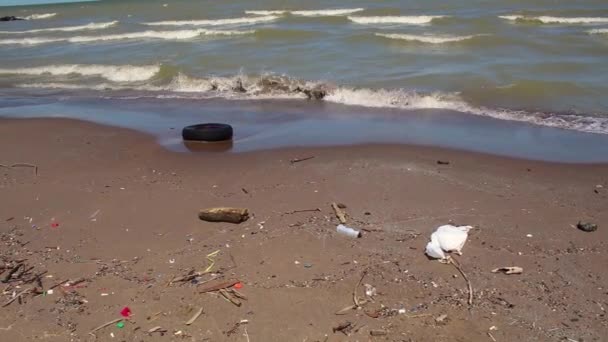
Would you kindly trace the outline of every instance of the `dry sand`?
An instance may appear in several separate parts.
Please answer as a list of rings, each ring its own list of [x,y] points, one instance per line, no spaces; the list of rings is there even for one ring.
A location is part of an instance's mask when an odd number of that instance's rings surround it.
[[[289,149],[241,154],[204,153],[200,154],[175,153],[164,150],[150,137],[126,130],[61,119],[52,120],[0,120],[0,164],[26,163],[38,165],[37,176],[31,167],[0,168],[0,201],[1,265],[12,266],[17,259],[34,268],[2,284],[2,303],[14,294],[41,284],[23,284],[39,273],[44,290],[67,279],[86,278],[75,287],[57,286],[52,294],[37,296],[26,294],[0,310],[0,341],[92,341],[89,331],[103,323],[119,318],[121,309],[128,305],[133,314],[122,329],[113,324],[96,332],[98,341],[600,341],[608,337],[608,290],[606,242],[608,235],[608,166],[552,164],[503,158],[441,149],[406,146],[367,146]],[[467,283],[454,267],[427,259],[423,250],[433,229],[449,222],[475,226],[459,259],[474,288],[473,306],[467,304]],[[198,280],[239,278],[246,299],[239,308],[214,293],[199,294],[204,284],[168,284],[174,277],[208,268],[207,254],[218,251],[211,273]],[[198,209],[217,206],[247,207],[255,216],[241,225],[202,222],[197,218]],[[335,233],[337,221],[329,204],[340,201],[347,206],[348,224],[365,230],[361,239],[351,239]],[[366,274],[356,293],[365,299],[365,283],[374,286],[378,292],[364,308],[336,316],[337,311],[353,303],[353,290],[366,269]],[[523,266],[522,275],[493,274],[490,270],[503,266]],[[573,227],[580,219],[597,223],[600,229],[589,234]],[[354,326],[349,336],[331,329],[347,321]],[[192,325],[184,325],[200,307],[204,311]],[[289,160],[310,156],[316,157],[293,165]],[[384,330],[385,336],[370,336],[372,330]],[[167,332],[146,333],[158,325]],[[438,165],[436,160],[448,160],[450,165]],[[440,315],[448,315],[442,322],[435,321]],[[317,208],[321,211],[292,212]]]

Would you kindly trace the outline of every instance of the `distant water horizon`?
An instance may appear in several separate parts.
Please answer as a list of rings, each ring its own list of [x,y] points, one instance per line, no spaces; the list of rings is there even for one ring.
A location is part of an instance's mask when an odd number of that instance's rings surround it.
[[[67,3],[90,2],[95,1],[100,1],[98,0],[0,0],[0,7],[15,7],[20,6],[43,5],[58,4]]]
[[[608,136],[608,58],[608,1],[596,0],[557,3],[551,0],[536,0],[525,2],[491,2],[480,0],[437,1],[419,0],[408,1],[314,0],[305,3],[293,0],[209,1],[123,0],[3,7],[3,13],[28,19],[23,21],[0,23],[0,107],[16,106],[30,115],[47,113],[43,108],[81,101],[80,105],[94,98],[96,111],[105,106],[104,115],[110,115],[117,102],[144,103],[158,100],[188,109],[193,102],[202,106],[214,99],[238,103],[245,101],[292,101],[324,115],[335,105],[381,117],[387,110],[397,117],[419,116],[423,111],[441,111],[494,120],[505,129],[512,129],[512,123]]]

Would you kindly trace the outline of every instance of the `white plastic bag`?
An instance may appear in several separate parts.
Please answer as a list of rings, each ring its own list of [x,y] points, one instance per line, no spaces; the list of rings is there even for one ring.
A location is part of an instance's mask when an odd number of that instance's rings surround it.
[[[432,258],[445,259],[446,257],[444,252],[455,252],[462,255],[461,251],[468,237],[468,231],[473,228],[470,226],[461,226],[445,225],[439,227],[431,236],[431,242],[428,243],[426,247],[426,254]]]

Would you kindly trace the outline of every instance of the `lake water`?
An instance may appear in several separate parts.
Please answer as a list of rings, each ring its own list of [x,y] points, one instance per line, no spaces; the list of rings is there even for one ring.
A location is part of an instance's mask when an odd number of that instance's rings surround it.
[[[0,7],[0,15],[16,15],[29,20],[0,23],[0,115],[14,117],[60,116],[82,118],[156,132],[178,125],[214,119],[235,124],[249,145],[236,146],[242,150],[280,146],[382,142],[402,142],[443,146],[540,159],[575,161],[608,161],[608,53],[608,4],[605,0],[571,1],[442,1],[426,0],[404,1],[290,1],[266,0],[244,1],[199,1],[112,0],[106,1],[14,7]]]

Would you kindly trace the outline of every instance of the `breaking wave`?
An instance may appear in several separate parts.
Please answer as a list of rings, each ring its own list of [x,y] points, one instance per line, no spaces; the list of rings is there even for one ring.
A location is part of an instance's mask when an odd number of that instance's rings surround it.
[[[297,16],[315,17],[318,16],[342,16],[366,10],[363,8],[352,8],[350,9],[334,9],[312,10],[251,10],[245,11],[246,14],[261,15],[282,15],[289,14]]]
[[[22,19],[28,20],[32,20],[45,19],[53,17],[57,15],[57,13],[46,13],[42,14],[33,14],[25,17]]]
[[[41,29],[37,29],[22,31],[0,31],[0,33],[7,34],[22,34],[44,32],[49,32],[58,31],[67,32],[85,30],[96,30],[108,28],[116,25],[119,21],[111,21],[113,22],[97,23],[92,23],[85,25],[76,26],[58,27],[47,28]]]
[[[194,99],[219,97],[238,100],[279,99],[309,99],[345,105],[373,108],[389,108],[405,110],[436,109],[448,110],[504,120],[525,122],[538,125],[603,134],[608,134],[608,118],[569,114],[550,113],[475,106],[469,103],[454,93],[424,93],[399,89],[378,89],[343,87],[321,82],[312,82],[300,80],[289,77],[270,74],[259,76],[245,76],[196,78],[179,73],[162,82],[157,80],[146,84],[105,83],[89,84],[61,83],[42,83],[22,84],[18,87],[40,88],[83,89],[102,91],[111,90],[132,90],[146,92],[144,96],[163,98],[181,98]]]
[[[605,29],[597,29],[589,30],[588,33],[591,34],[608,34],[608,28],[603,28]]]
[[[421,35],[399,34],[391,34],[377,33],[374,35],[386,38],[393,39],[412,41],[434,44],[449,43],[462,41],[471,39],[476,37],[480,35],[458,36],[448,36],[426,35]]]
[[[438,15],[436,16],[348,16],[348,19],[353,22],[359,24],[405,24],[418,25],[431,23],[435,19],[443,18],[446,16]]]
[[[191,39],[200,36],[214,35],[225,36],[253,34],[256,31],[252,30],[240,31],[195,29],[197,30],[158,31],[145,31],[111,35],[93,36],[79,36],[60,38],[45,38],[47,37],[33,38],[11,39],[0,40],[0,45],[36,45],[57,42],[84,43],[108,41],[121,40],[146,39],[175,40],[180,40]]]
[[[113,82],[125,82],[144,81],[149,79],[159,73],[160,69],[160,65],[137,66],[131,65],[83,65],[75,64],[73,65],[54,65],[26,68],[0,69],[0,74],[31,75],[50,75],[54,76],[61,75],[69,75],[98,76]]]
[[[509,15],[505,16],[499,16],[499,18],[507,20],[516,21],[527,22],[538,22],[546,24],[604,24],[608,23],[608,18],[604,17],[564,17],[542,16],[535,16],[513,15]]]
[[[273,15],[265,15],[267,16],[251,17],[233,18],[227,19],[223,19],[195,20],[171,21],[150,22],[144,23],[142,24],[153,26],[209,26],[232,25],[257,24],[255,23],[270,22],[279,19],[279,16]]]

